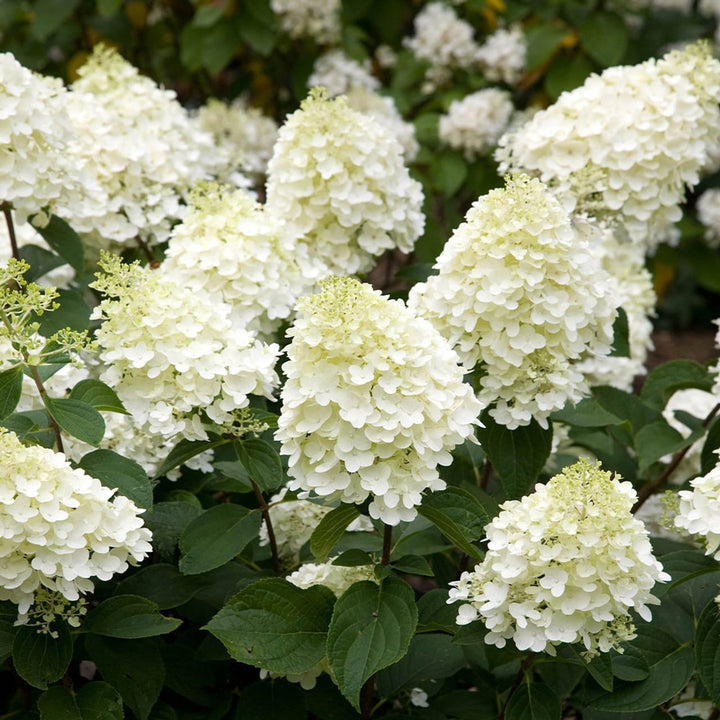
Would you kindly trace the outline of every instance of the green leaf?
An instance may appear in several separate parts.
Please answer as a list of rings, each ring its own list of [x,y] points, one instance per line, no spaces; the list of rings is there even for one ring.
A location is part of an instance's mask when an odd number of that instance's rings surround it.
[[[355,708],[359,710],[360,691],[366,680],[380,670],[398,661],[406,654],[417,623],[417,610],[412,589],[408,584],[396,577],[388,576],[378,585],[370,581],[364,581],[353,584],[336,602],[327,636],[327,655],[330,667],[339,689]]]
[[[617,310],[617,315],[613,325],[613,344],[610,356],[615,357],[630,357],[629,330],[628,317],[624,308],[620,307]]]
[[[91,445],[97,446],[103,438],[105,430],[105,423],[102,415],[89,404],[77,400],[64,398],[56,399],[45,396],[43,400],[47,411],[62,429],[71,435]]]
[[[631,644],[632,648],[638,650],[648,663],[649,673],[646,678],[638,682],[616,682],[612,692],[604,693],[588,702],[590,707],[611,712],[637,712],[654,708],[672,698],[686,686],[692,674],[694,667],[693,650],[690,643],[680,643],[667,633],[654,625],[638,627],[638,636]]]
[[[27,282],[35,282],[44,275],[52,270],[65,264],[64,260],[56,254],[49,251],[42,247],[32,244],[26,244],[19,248],[20,258],[24,260],[30,265],[30,269],[24,273],[24,277]]]
[[[73,289],[64,289],[60,288],[55,302],[60,306],[50,312],[46,312],[39,318],[41,335],[49,337],[65,328],[81,332],[89,329],[91,309],[85,300],[81,291]]]
[[[556,99],[564,92],[573,90],[581,85],[592,72],[594,68],[592,63],[585,57],[581,55],[569,58],[563,54],[558,54],[553,60],[544,79],[544,87],[551,98]],[[623,349],[622,337],[623,327],[615,324],[615,348]],[[621,354],[616,350],[611,355]]]
[[[235,660],[281,674],[306,672],[325,657],[325,641],[335,598],[332,592],[323,586],[314,586],[303,590],[280,578],[266,578],[254,583],[233,596],[204,628],[220,640]]]
[[[600,10],[589,14],[579,27],[580,39],[584,48],[591,57],[604,67],[619,64],[624,56],[628,46],[629,36],[628,26],[621,16],[613,12]]]
[[[325,515],[320,521],[310,537],[310,549],[314,557],[319,560],[324,560],[335,545],[341,538],[349,524],[361,514],[354,505],[342,504]]]
[[[0,602],[0,662],[4,662],[11,655],[14,641],[18,626],[14,625],[17,618],[17,606],[7,601]]]
[[[392,560],[391,565],[396,571],[409,574],[431,577],[435,574],[425,558],[420,555],[404,555],[396,560]]]
[[[283,475],[282,464],[279,456],[274,447],[264,440],[257,438],[243,440],[234,441],[234,447],[239,460],[247,471],[252,480],[264,491],[272,491],[284,484],[285,479]]]
[[[430,173],[435,187],[442,193],[444,197],[448,198],[457,193],[467,176],[467,164],[459,155],[452,153],[436,154],[431,162]]]
[[[530,28],[526,32],[526,67],[527,71],[532,71],[546,63],[559,47],[562,41],[568,33],[567,29],[559,25],[544,23],[539,23]]]
[[[229,441],[225,439],[218,439],[206,441],[192,441],[183,439],[172,449],[167,457],[155,474],[155,478],[161,477],[171,470],[181,465],[191,458],[205,451],[228,443]]]
[[[712,377],[707,369],[695,361],[684,359],[678,359],[663,363],[650,372],[643,385],[640,396],[646,404],[658,410],[663,410],[670,398],[676,391],[687,388],[697,388],[711,392],[713,382]]]
[[[23,375],[22,367],[18,365],[9,369],[0,372],[0,420],[4,419],[10,415],[15,409],[22,395]]]
[[[550,454],[552,443],[552,428],[543,429],[534,418],[529,425],[510,430],[506,427],[495,422],[487,410],[481,417],[484,427],[477,430],[478,438],[500,480],[503,488],[508,499],[518,499],[529,492],[543,468]]]
[[[483,554],[471,543],[481,537],[489,519],[482,505],[474,496],[464,489],[450,486],[445,490],[426,494],[418,510],[419,514],[429,520],[457,547],[465,553],[477,559],[481,558]]]
[[[718,461],[718,455],[715,451],[720,447],[720,420],[714,419],[709,426],[704,444],[701,453],[701,474],[704,475],[714,468]]]
[[[648,404],[642,399],[631,393],[609,386],[601,386],[593,389],[594,398],[604,409],[622,419],[630,425],[631,433],[629,439],[632,443],[632,436],[642,427],[650,423],[663,420],[660,410]]]
[[[347,567],[354,567],[362,565],[370,565],[374,562],[371,556],[365,551],[358,549],[351,549],[342,553],[332,561],[332,565]]]
[[[37,628],[23,625],[19,627],[14,638],[12,652],[14,669],[22,679],[34,687],[45,690],[48,684],[60,679],[64,674],[72,658],[73,644],[68,626],[64,623],[56,623],[52,629],[58,633],[58,638],[53,638],[48,634],[38,633]]]
[[[21,440],[30,437],[32,443],[40,445],[44,447],[50,448],[54,447],[55,441],[55,436],[50,426],[50,420],[45,410],[36,410],[13,413],[2,421],[2,426],[16,434]]]
[[[189,70],[197,70],[204,68],[213,76],[222,70],[231,60],[241,44],[242,40],[238,33],[235,23],[225,20],[214,24],[200,27],[194,24],[189,24],[184,27],[180,37],[180,57],[182,62]]]
[[[171,632],[182,624],[181,620],[162,616],[157,605],[146,598],[135,595],[116,595],[105,600],[88,613],[82,624],[83,630],[94,634],[117,638],[132,639],[156,636]]]
[[[82,715],[74,697],[68,688],[61,686],[54,686],[45,691],[37,700],[37,706],[40,713],[41,720],[83,720]]]
[[[646,425],[639,430],[635,437],[635,446],[638,456],[640,473],[664,456],[673,453],[690,444],[694,441],[690,438],[685,438],[676,430],[670,426],[664,420]]]
[[[150,529],[153,535],[152,541],[153,547],[163,559],[172,560],[180,537],[189,523],[200,515],[201,509],[189,503],[173,501],[174,502],[163,502],[155,504],[143,517],[145,525]]]
[[[561,716],[561,706],[559,698],[548,686],[540,683],[524,683],[511,695],[505,710],[505,720],[559,720]]]
[[[715,704],[720,706],[720,616],[717,603],[713,600],[706,605],[698,620],[695,636],[695,660],[697,669],[703,684],[707,689]]]
[[[156,637],[131,640],[113,638],[96,635],[90,635],[85,638],[85,648],[89,659],[96,664],[104,680],[118,691],[124,703],[128,705],[139,720],[147,720],[164,684],[165,668]]]
[[[251,3],[242,3],[237,8],[234,23],[237,34],[244,41],[254,50],[262,55],[269,55],[275,45],[277,37],[275,15],[272,11],[267,0],[255,0]]]
[[[190,575],[202,573],[221,566],[236,556],[253,540],[257,538],[262,520],[261,514],[236,504],[224,503],[210,508],[189,523],[180,537],[179,546],[181,553],[179,568],[183,574]]]
[[[182,575],[173,564],[157,563],[142,568],[129,577],[122,579],[115,589],[116,593],[127,595],[139,595],[150,600],[161,610],[178,607],[191,599],[202,587],[202,583],[196,577]]]
[[[40,713],[41,720],[123,720],[124,715],[122,699],[117,691],[109,684],[101,681],[95,681],[83,686],[75,695],[67,688],[61,685],[51,687],[38,698],[38,709]]]
[[[34,227],[52,249],[78,272],[82,272],[84,264],[84,252],[82,240],[66,221],[57,216],[53,215],[46,227]],[[77,4],[77,0],[54,0],[66,9],[71,8],[73,4]]]
[[[223,16],[225,9],[225,2],[215,5],[205,5],[198,8],[191,22],[195,27],[208,27],[217,23]]]
[[[115,392],[106,384],[98,380],[88,378],[77,383],[71,391],[70,398],[87,403],[97,410],[102,411],[116,412],[128,415],[129,414]]]
[[[33,5],[34,22],[30,26],[32,37],[43,42],[65,22],[75,10],[79,4],[81,0],[36,0]]]
[[[622,419],[605,409],[594,400],[590,398],[584,398],[575,405],[568,404],[565,408],[552,414],[550,419],[554,422],[560,422],[575,426],[586,427],[604,427],[610,425],[620,424]]]
[[[119,10],[123,3],[123,0],[97,0],[97,10],[99,15],[107,17],[115,14]]]
[[[105,487],[116,489],[118,493],[127,497],[135,503],[138,507],[146,509],[152,508],[153,496],[152,487],[145,471],[138,463],[111,450],[99,449],[84,455],[78,464],[86,473],[100,480]]]

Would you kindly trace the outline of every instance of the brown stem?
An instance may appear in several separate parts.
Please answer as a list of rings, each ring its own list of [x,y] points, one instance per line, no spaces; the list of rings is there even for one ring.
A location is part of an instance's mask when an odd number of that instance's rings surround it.
[[[479,485],[481,489],[486,490],[492,473],[492,465],[488,458],[487,460],[486,458],[483,468],[482,474],[480,480]]]
[[[527,672],[534,662],[536,658],[532,655],[528,655],[523,660],[520,668],[516,676],[510,691],[507,697],[507,700],[500,711],[497,720],[504,720],[505,712],[511,698],[514,693],[520,686]]]
[[[389,565],[390,561],[390,557],[392,536],[392,526],[387,524],[384,525],[383,543],[382,556],[381,561],[381,565],[385,566]]]
[[[141,238],[138,236],[136,239],[139,247],[144,253],[148,260],[149,266],[152,268],[156,268],[160,266],[160,263],[155,257],[147,243]]]
[[[653,493],[664,484],[672,473],[678,466],[690,449],[691,445],[687,446],[676,452],[663,472],[656,478],[649,481],[637,491],[638,499],[632,509],[632,513],[636,513]],[[702,427],[707,427],[712,420],[720,410],[720,404],[718,402],[702,422]]]
[[[26,365],[29,369],[32,378],[40,395],[43,400],[48,396],[47,390],[46,390],[36,367],[32,365],[27,365],[27,353],[23,352],[26,361]],[[61,430],[58,424],[49,412],[48,413],[49,422],[55,436],[55,440],[58,452],[64,453],[64,446],[63,444]]]
[[[4,214],[11,246],[12,257],[17,260],[20,260],[19,248],[17,242],[14,225],[12,217],[11,206],[8,202],[3,202],[0,206]]]
[[[266,526],[272,558],[274,572],[279,575],[281,571],[277,544],[269,512],[269,507],[261,490],[254,480],[251,480],[252,487],[260,508],[262,516]]]

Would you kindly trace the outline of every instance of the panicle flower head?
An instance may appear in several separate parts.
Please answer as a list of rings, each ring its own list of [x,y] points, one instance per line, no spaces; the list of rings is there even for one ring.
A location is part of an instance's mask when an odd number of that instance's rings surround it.
[[[503,82],[509,85],[514,85],[520,78],[524,70],[526,58],[526,43],[525,36],[520,26],[514,25],[509,28],[500,28],[486,38],[484,42],[477,51],[476,58],[486,78],[493,82]]]
[[[590,390],[578,364],[585,356],[609,353],[617,302],[611,277],[602,269],[596,250],[576,233],[566,212],[540,181],[523,176],[510,177],[505,188],[493,190],[474,203],[463,222],[446,244],[435,265],[440,273],[411,288],[408,306],[427,319],[452,343],[468,372],[478,365],[480,387],[478,397],[484,405],[496,404],[490,412],[497,422],[511,429],[529,423],[533,417],[546,427],[548,415],[571,401],[575,402]]]
[[[369,515],[391,525],[414,519],[424,491],[444,489],[436,466],[451,462],[450,450],[472,434],[481,406],[464,380],[456,355],[429,323],[413,315],[400,300],[390,300],[355,279],[334,277],[322,282],[322,292],[300,299],[299,316],[287,334],[292,338],[284,368],[287,380],[282,392],[283,403],[276,436],[282,443],[281,452],[289,457],[290,488],[357,504],[370,497]]]
[[[371,270],[375,257],[394,247],[409,253],[424,227],[422,208],[423,196],[420,184],[411,178],[403,162],[402,149],[397,140],[368,115],[350,109],[344,96],[330,100],[323,89],[315,89],[281,128],[268,169],[267,207],[271,214],[284,219],[298,239],[298,253],[306,256],[307,275],[355,274]],[[311,263],[319,263],[320,267],[310,268]]]
[[[521,171],[538,177],[550,186],[569,211],[575,210],[619,224],[631,239],[650,251],[669,236],[672,224],[680,219],[685,187],[696,185],[702,171],[716,165],[720,149],[720,61],[713,58],[708,45],[699,43],[669,53],[659,60],[651,59],[635,66],[610,67],[600,75],[591,75],[580,88],[562,94],[555,104],[537,114],[518,130],[501,137],[496,155],[500,172]]]
[[[697,200],[695,205],[698,219],[705,228],[705,237],[708,243],[711,247],[716,248],[720,246],[720,188],[710,188],[702,193]]]
[[[510,122],[514,108],[509,92],[496,88],[487,88],[470,94],[459,100],[452,101],[447,113],[440,117],[438,129],[439,139],[455,149],[464,150],[466,159],[473,161],[477,156],[485,154],[494,147]]]
[[[101,373],[101,379],[115,389],[127,409],[148,432],[168,438],[180,434],[188,439],[206,439],[207,435],[202,426],[202,412],[214,423],[232,422],[234,410],[249,405],[249,395],[254,394],[270,398],[278,379],[274,369],[279,349],[276,344],[267,345],[257,340],[254,334],[233,324],[230,306],[214,295],[179,286],[160,272],[122,263],[118,257],[103,253],[100,264],[102,270],[93,286],[105,294],[95,316],[104,320],[97,332],[101,360],[109,367]]]
[[[308,87],[324,87],[331,96],[346,94],[353,88],[363,88],[370,91],[377,91],[380,87],[380,81],[371,74],[371,63],[367,59],[362,63],[348,56],[342,49],[333,48],[318,57],[314,64],[312,72],[307,81]]]
[[[91,246],[107,248],[112,244],[120,247],[139,236],[146,242],[159,243],[167,239],[173,222],[182,217],[184,196],[197,181],[211,176],[221,162],[214,148],[212,136],[193,123],[185,110],[177,101],[174,92],[157,86],[153,80],[142,75],[115,50],[99,43],[79,72],[80,77],[72,86],[67,105],[78,137],[74,147],[75,154],[87,159],[98,183],[103,187],[108,200],[101,215],[84,217],[79,214],[67,218]]]
[[[692,490],[679,490],[679,506],[674,522],[676,527],[686,530],[690,534],[703,538],[707,555],[714,555],[715,560],[720,560],[720,461],[710,472],[703,476],[691,480]]]
[[[271,0],[270,5],[274,13],[278,16],[282,30],[293,38],[310,37],[320,44],[332,44],[340,40],[341,32],[340,14],[341,10],[341,0]]]
[[[189,206],[183,221],[173,228],[165,259],[160,270],[170,279],[194,292],[211,291],[232,307],[232,320],[239,326],[268,337],[290,316],[297,298],[307,290],[307,283],[294,255],[295,244],[281,222],[240,190],[204,182],[191,193]]]
[[[554,646],[563,643],[583,643],[587,657],[614,649],[623,652],[619,644],[635,636],[631,610],[648,622],[652,617],[648,605],[660,602],[650,593],[655,583],[670,580],[654,556],[645,527],[630,514],[637,495],[629,482],[624,482],[586,460],[582,459],[522,499],[503,502],[500,513],[486,528],[488,550],[482,563],[453,583],[448,602],[462,602],[456,622],[462,625],[480,618],[487,627],[486,643],[503,647],[510,638],[520,650],[554,653]]]
[[[0,465],[3,469],[0,485],[0,523],[4,530],[0,544],[0,599],[17,603],[21,615],[27,613],[40,587],[57,592],[69,601],[77,601],[80,595],[93,590],[93,578],[109,580],[114,574],[124,572],[130,563],[140,562],[150,551],[151,534],[139,516],[143,511],[127,498],[106,487],[80,469],[73,469],[62,454],[37,446],[26,447],[10,431],[0,430]]]
[[[303,590],[315,585],[322,585],[328,588],[338,597],[344,593],[354,583],[362,581],[376,581],[374,573],[374,565],[342,566],[333,564],[334,557],[323,563],[306,563],[287,577],[289,582]]]

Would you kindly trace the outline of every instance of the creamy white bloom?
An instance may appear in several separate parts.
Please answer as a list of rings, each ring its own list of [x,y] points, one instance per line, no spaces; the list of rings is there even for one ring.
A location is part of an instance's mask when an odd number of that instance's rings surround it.
[[[509,85],[514,85],[520,78],[524,70],[526,58],[526,43],[524,34],[520,25],[514,25],[509,28],[500,28],[487,37],[476,53],[476,59],[487,79],[493,82],[501,81]]]
[[[689,482],[693,490],[679,490],[679,508],[675,520],[675,527],[686,530],[689,534],[700,537],[704,543],[707,555],[713,555],[715,559],[720,559],[720,462],[710,472]]]
[[[424,491],[445,488],[436,466],[451,463],[450,449],[472,435],[481,406],[464,380],[456,354],[428,322],[416,317],[398,300],[390,300],[365,284],[349,278],[331,278],[322,283],[322,292],[299,300],[299,316],[287,334],[293,339],[287,350],[289,360],[283,367],[287,380],[282,391],[282,408],[275,437],[282,443],[281,452],[288,457],[290,488],[352,503],[360,503],[370,496],[369,515],[391,525],[414,519]]]
[[[514,111],[514,106],[509,92],[496,88],[487,88],[470,94],[459,100],[452,101],[447,113],[440,116],[438,128],[439,139],[455,149],[464,150],[466,158],[470,161],[492,149],[508,126]]]
[[[456,621],[462,625],[480,618],[489,630],[484,641],[502,648],[510,638],[518,649],[554,653],[554,647],[562,643],[582,643],[588,656],[615,649],[622,652],[621,643],[635,636],[631,610],[647,621],[652,618],[648,605],[660,603],[650,592],[655,584],[670,579],[654,556],[645,527],[630,513],[637,496],[633,487],[585,460],[580,460],[522,499],[503,502],[500,513],[486,528],[488,550],[482,563],[453,583],[448,602],[463,602]]]
[[[340,40],[341,30],[340,16],[341,6],[341,0],[270,0],[270,6],[274,13],[279,17],[281,29],[292,38],[310,37],[320,44],[332,44]]]
[[[297,298],[310,289],[295,256],[295,242],[281,222],[240,190],[209,183],[198,185],[190,195],[188,209],[182,222],[173,228],[166,255],[160,270],[167,278],[193,292],[208,291],[214,293],[231,306],[231,318],[235,325],[270,338],[284,320],[290,317]]]
[[[319,56],[314,63],[312,72],[307,81],[307,87],[314,87],[323,86],[331,96],[346,94],[350,89],[358,87],[371,91],[377,91],[380,87],[380,81],[371,74],[371,64],[369,58],[361,63],[347,55],[342,49],[334,48]]]
[[[695,207],[698,220],[706,227],[705,236],[708,243],[711,247],[716,248],[720,246],[720,188],[710,188],[702,193],[697,200]]]
[[[449,68],[470,68],[475,63],[478,49],[472,25],[458,17],[454,9],[441,2],[432,2],[423,6],[414,20],[414,36],[404,39],[404,44],[420,59],[428,61],[431,65]]]
[[[114,389],[127,409],[148,432],[168,438],[180,435],[188,439],[207,439],[207,434],[202,425],[203,414],[216,423],[230,422],[235,409],[247,407],[251,393],[270,398],[278,379],[274,369],[279,350],[277,344],[267,345],[257,340],[254,334],[232,323],[230,306],[214,295],[179,286],[160,272],[135,265],[125,265],[117,258],[106,254],[101,259],[102,270],[93,286],[105,294],[94,317],[104,320],[97,332],[101,360],[107,365],[100,378]]]
[[[580,88],[563,94],[554,105],[538,113],[518,130],[501,137],[496,155],[501,173],[518,170],[537,176],[550,186],[567,208],[618,224],[631,239],[649,252],[671,235],[670,228],[683,215],[680,208],[686,188],[697,183],[702,172],[716,165],[720,149],[720,62],[713,58],[707,44],[694,44],[681,51],[672,51],[659,60],[652,59],[635,66],[608,67],[601,75],[591,75]]]
[[[281,128],[268,169],[266,210],[283,220],[298,239],[298,255],[309,277],[362,273],[371,269],[377,256],[394,247],[409,253],[425,226],[421,208],[423,200],[421,185],[411,177],[403,162],[402,149],[397,140],[368,115],[350,109],[344,96],[330,100],[321,90],[315,90],[287,120]]]
[[[218,180],[230,183],[239,187],[244,187],[244,174],[256,179],[265,175],[269,159],[277,136],[278,126],[274,119],[263,114],[259,108],[252,107],[241,97],[228,104],[212,97],[197,110],[195,117],[197,123],[203,131],[211,133],[221,153],[226,159],[227,165],[225,169],[220,168],[216,173]]]
[[[299,569],[288,575],[287,580],[294,585],[300,588],[305,589],[315,585],[322,585],[328,588],[338,597],[344,593],[350,586],[357,582],[369,580],[375,582],[374,565],[344,566],[334,565],[333,561],[337,558],[331,558],[324,563],[305,563]]]
[[[13,433],[0,429],[0,465],[3,469],[0,485],[0,523],[4,530],[0,543],[0,598],[18,604],[20,614],[25,614],[33,602],[35,592],[41,587],[56,591],[72,602],[82,595],[93,590],[93,579],[107,580],[145,558],[151,550],[151,535],[139,516],[143,511],[127,498],[106,487],[80,469],[73,469],[63,454],[37,446],[25,447]]]
[[[173,223],[182,217],[184,196],[199,179],[211,177],[223,160],[215,151],[212,136],[198,127],[177,100],[174,92],[160,88],[153,80],[142,75],[113,49],[100,44],[78,72],[80,76],[68,93],[67,108],[78,138],[73,147],[73,153],[87,162],[108,199],[101,215],[76,213],[67,219],[92,247],[122,247],[138,238],[152,244],[166,241]]]
[[[590,390],[578,363],[589,356],[609,353],[617,300],[612,279],[602,268],[596,249],[574,228],[566,212],[541,182],[523,175],[508,179],[506,188],[494,190],[476,201],[446,244],[435,265],[439,273],[411,289],[408,306],[427,319],[451,342],[468,372],[478,366],[479,398],[484,405],[496,404],[490,411],[497,422],[513,429],[534,419],[546,427],[548,415],[570,401],[575,402]]]

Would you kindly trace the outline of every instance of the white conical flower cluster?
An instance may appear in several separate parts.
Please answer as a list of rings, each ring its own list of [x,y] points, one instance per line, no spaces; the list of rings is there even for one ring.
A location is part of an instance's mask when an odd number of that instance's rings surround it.
[[[128,566],[142,560],[151,550],[151,534],[139,516],[143,512],[129,499],[106,487],[80,469],[73,469],[63,454],[37,446],[25,447],[12,432],[0,430],[0,465],[3,469],[0,485],[0,521],[3,531],[0,541],[0,598],[18,604],[21,615],[32,605],[35,592],[41,587],[58,592],[72,602],[93,589],[93,578],[109,580],[114,574],[124,572]]]
[[[630,514],[637,495],[629,482],[623,482],[586,460],[580,460],[522,499],[504,502],[500,513],[486,528],[488,550],[482,563],[453,583],[448,602],[463,602],[456,621],[462,625],[480,618],[488,629],[485,642],[502,648],[510,638],[520,650],[554,653],[554,645],[580,642],[589,656],[614,649],[623,651],[619,644],[635,636],[631,610],[648,622],[652,617],[648,605],[660,602],[650,593],[655,583],[670,580],[654,556],[646,529]]]
[[[549,185],[567,208],[617,222],[633,241],[652,252],[658,243],[668,238],[672,224],[680,218],[685,188],[697,184],[701,172],[715,166],[720,152],[720,61],[713,58],[707,44],[695,44],[681,51],[672,51],[659,60],[651,59],[639,65],[610,67],[600,75],[591,75],[580,88],[563,94],[554,105],[538,113],[518,130],[501,138],[497,155],[500,172],[523,171],[538,177]]]
[[[194,292],[211,291],[232,307],[231,317],[235,325],[270,337],[283,321],[290,316],[297,298],[309,289],[294,255],[295,244],[282,223],[240,190],[209,183],[200,185],[191,193],[190,204],[183,221],[173,229],[165,259],[160,270],[169,279]]]
[[[415,317],[400,300],[389,300],[367,285],[350,278],[331,278],[322,283],[322,292],[299,301],[299,316],[288,333],[293,340],[288,349],[289,361],[282,367],[288,379],[282,391],[283,403],[276,436],[282,443],[281,452],[289,457],[290,488],[357,504],[371,496],[370,515],[392,525],[415,518],[424,490],[442,490],[445,486],[436,467],[451,462],[450,450],[472,434],[481,406],[464,380],[456,354],[427,321]]]
[[[402,148],[397,140],[368,115],[350,109],[344,96],[330,100],[322,90],[315,90],[287,120],[281,128],[268,169],[267,208],[270,213],[283,219],[298,239],[298,253],[305,258],[307,275],[316,277],[367,272],[372,268],[375,258],[388,249],[396,248],[409,253],[424,227],[422,208],[423,196],[420,184],[411,178],[403,160]]]
[[[270,6],[273,12],[278,16],[281,29],[291,37],[296,38],[308,37],[313,39],[320,44],[332,44],[338,42],[341,36],[341,0],[270,0]]]
[[[505,189],[496,189],[476,201],[445,246],[436,263],[439,274],[412,288],[408,305],[428,320],[451,342],[468,371],[478,365],[480,401],[485,405],[496,404],[490,412],[497,422],[511,428],[527,424],[534,418],[546,427],[549,414],[571,401],[575,402],[589,391],[588,383],[577,364],[586,357],[609,353],[616,310],[614,283],[601,266],[599,255],[589,242],[576,232],[568,215],[540,181],[523,176],[509,178]]]
[[[95,336],[101,348],[100,357],[107,366],[100,378],[115,390],[127,409],[147,432],[169,438],[179,434],[188,439],[208,439],[202,424],[203,414],[216,423],[232,422],[233,411],[249,405],[249,395],[254,394],[270,398],[278,380],[274,367],[279,350],[277,345],[267,345],[257,340],[254,334],[233,324],[229,305],[213,294],[194,291],[178,285],[158,271],[122,263],[119,258],[104,253],[100,265],[103,271],[93,286],[105,294],[96,310],[95,318],[104,319]]]
[[[699,536],[703,539],[707,555],[714,555],[715,559],[720,560],[720,461],[710,472],[701,477],[691,480],[690,484],[693,490],[679,490],[679,509],[674,521],[675,526],[685,530],[692,535]]]

